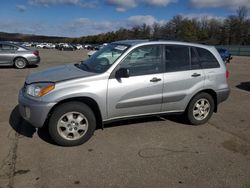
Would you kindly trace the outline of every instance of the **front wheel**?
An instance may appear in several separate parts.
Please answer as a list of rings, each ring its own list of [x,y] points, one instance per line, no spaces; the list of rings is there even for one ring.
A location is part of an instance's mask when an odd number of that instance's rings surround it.
[[[194,125],[200,125],[206,123],[211,117],[214,111],[214,102],[213,98],[210,94],[206,93],[200,93],[196,95],[190,102],[187,109],[187,117],[190,123]]]
[[[52,139],[58,144],[64,146],[74,146],[82,144],[90,139],[94,132],[96,127],[96,120],[95,116],[93,112],[86,104],[79,102],[71,102],[60,105],[53,112],[49,122],[49,132]]]

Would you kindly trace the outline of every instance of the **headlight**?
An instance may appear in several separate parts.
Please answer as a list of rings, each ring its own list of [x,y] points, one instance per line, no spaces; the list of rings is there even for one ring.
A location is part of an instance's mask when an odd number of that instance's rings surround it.
[[[55,88],[55,84],[53,83],[36,83],[28,85],[27,84],[26,92],[27,94],[32,96],[35,97],[39,97],[43,96],[51,91]]]

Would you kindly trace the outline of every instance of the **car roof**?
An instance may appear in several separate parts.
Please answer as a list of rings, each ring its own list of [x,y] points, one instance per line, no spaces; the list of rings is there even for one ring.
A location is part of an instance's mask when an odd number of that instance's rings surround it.
[[[133,46],[143,44],[170,44],[183,45],[199,47],[203,48],[207,48],[212,47],[207,45],[194,43],[184,42],[177,41],[163,40],[150,40],[146,39],[148,40],[124,40],[113,42],[113,44],[121,44]]]
[[[0,41],[0,44],[5,44],[15,46],[15,47],[24,49],[28,51],[29,51],[31,50],[19,44],[14,43],[5,41]]]
[[[143,43],[148,42],[150,41],[148,40],[123,40],[119,41],[116,41],[112,43],[119,44],[123,44],[132,46]]]

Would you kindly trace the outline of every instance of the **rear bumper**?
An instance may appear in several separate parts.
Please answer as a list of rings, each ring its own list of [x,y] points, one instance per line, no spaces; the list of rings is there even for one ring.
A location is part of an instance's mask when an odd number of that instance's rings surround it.
[[[224,89],[222,89],[217,91],[216,94],[217,92],[217,104],[219,104],[226,100],[229,96],[230,92],[230,89],[228,88]]]
[[[55,104],[56,103],[47,103],[39,101],[36,101],[32,99],[28,98],[24,96],[22,90],[20,90],[19,95],[18,101],[19,103],[19,111],[22,117],[27,121],[33,125],[34,127],[39,128],[43,126],[48,116],[49,112],[51,109]]]
[[[40,62],[40,57],[31,57],[33,58],[29,58],[28,61],[28,62],[30,65],[35,64],[39,64]]]

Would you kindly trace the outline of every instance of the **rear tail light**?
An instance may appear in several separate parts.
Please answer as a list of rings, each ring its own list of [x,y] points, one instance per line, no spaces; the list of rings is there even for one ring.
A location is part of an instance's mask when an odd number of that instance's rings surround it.
[[[230,77],[229,76],[229,71],[227,69],[226,74],[226,78]]]
[[[229,76],[229,72],[227,68],[226,70],[226,77],[228,80]]]
[[[35,51],[32,53],[36,56],[39,56],[39,51]]]

